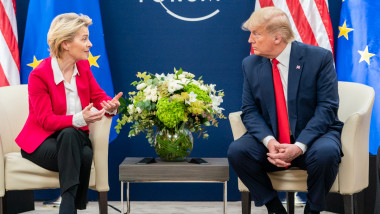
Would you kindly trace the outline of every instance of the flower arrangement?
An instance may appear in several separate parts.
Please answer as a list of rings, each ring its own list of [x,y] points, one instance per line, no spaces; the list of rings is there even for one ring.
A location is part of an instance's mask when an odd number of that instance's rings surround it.
[[[156,126],[160,130],[168,130],[174,132],[185,128],[194,133],[199,133],[199,138],[203,133],[203,138],[207,138],[209,134],[203,129],[208,126],[218,126],[217,118],[224,119],[226,118],[222,113],[223,108],[219,107],[223,100],[224,92],[221,90],[217,91],[214,84],[205,84],[200,76],[199,80],[194,79],[195,75],[180,69],[178,70],[174,69],[174,73],[164,74],[153,74],[145,72],[136,74],[140,81],[134,81],[131,85],[136,86],[137,91],[129,92],[129,99],[121,98],[119,111],[121,116],[115,129],[118,134],[126,123],[133,123],[130,127],[129,137],[136,136],[141,132],[146,133],[149,142],[152,146],[154,142],[154,131]]]

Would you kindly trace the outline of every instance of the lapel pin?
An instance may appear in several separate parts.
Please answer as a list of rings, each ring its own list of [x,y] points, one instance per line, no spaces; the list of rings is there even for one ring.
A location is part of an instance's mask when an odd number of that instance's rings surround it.
[[[300,65],[297,65],[296,68],[297,69],[299,70],[301,68]]]

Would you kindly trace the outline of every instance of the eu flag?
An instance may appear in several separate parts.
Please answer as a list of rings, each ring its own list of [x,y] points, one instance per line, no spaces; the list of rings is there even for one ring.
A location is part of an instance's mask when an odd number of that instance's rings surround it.
[[[380,84],[380,35],[379,37],[380,29],[380,1],[366,0],[343,0],[342,5],[337,44],[337,53],[336,64],[338,75],[338,80],[345,81],[356,82],[368,85],[374,88],[375,92],[375,98],[371,121],[369,143],[369,152],[375,155],[380,144]]]
[[[108,59],[105,47],[103,30],[99,2],[98,0],[64,0],[30,0],[27,18],[24,43],[23,44],[20,75],[22,84],[27,84],[30,72],[45,58],[49,57],[49,47],[47,43],[47,34],[52,20],[58,15],[64,13],[74,12],[74,13],[87,15],[93,20],[93,24],[89,27],[90,37],[93,47],[90,49],[89,60],[93,74],[101,88],[111,97],[115,97],[109,66]],[[117,135],[113,128],[116,126],[116,117],[114,117],[110,135],[110,142],[115,139]]]

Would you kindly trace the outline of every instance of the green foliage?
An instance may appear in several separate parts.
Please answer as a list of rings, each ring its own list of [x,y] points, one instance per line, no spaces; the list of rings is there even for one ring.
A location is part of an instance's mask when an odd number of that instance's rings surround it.
[[[188,72],[184,71],[180,68],[179,70],[174,69],[174,73],[165,74],[153,74],[145,72],[137,72],[138,80],[131,83],[137,90],[128,93],[129,98],[120,98],[119,116],[118,123],[115,127],[117,134],[128,122],[130,125],[129,137],[138,135],[142,132],[145,133],[150,144],[153,145],[155,133],[154,132],[156,126],[160,130],[177,131],[186,128],[191,132],[198,133],[207,139],[208,135],[204,128],[208,126],[213,126],[217,127],[218,124],[217,119],[224,119],[226,118],[222,113],[223,108],[219,107],[223,100],[224,94],[222,90],[218,91],[214,89],[215,85],[206,85],[201,78],[195,80],[194,75]]]
[[[170,129],[174,128],[183,120],[185,112],[185,103],[183,102],[177,102],[174,100],[170,101],[170,99],[166,97],[159,100],[157,104],[157,116],[160,121],[167,127]]]
[[[196,95],[197,93],[197,99],[202,101],[210,103],[212,102],[210,97],[209,94],[197,86],[198,85],[192,84],[191,83],[184,87],[184,91],[188,92],[189,94],[192,90]]]
[[[157,134],[156,139],[157,143],[155,146],[156,153],[163,159],[167,161],[180,161],[184,160],[184,158],[188,156],[192,150],[193,146],[192,137],[186,130],[182,129],[175,132],[167,130],[160,130]]]

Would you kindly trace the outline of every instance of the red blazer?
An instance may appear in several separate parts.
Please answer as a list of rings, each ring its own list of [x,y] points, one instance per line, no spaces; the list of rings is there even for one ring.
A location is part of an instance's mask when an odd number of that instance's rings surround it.
[[[50,57],[43,60],[31,73],[29,77],[28,87],[29,103],[29,115],[25,124],[22,130],[17,137],[15,141],[26,153],[31,153],[49,136],[55,132],[68,127],[73,127],[72,123],[73,115],[66,115],[67,109],[65,89],[63,81],[57,85],[55,85],[53,71],[51,65],[51,57]],[[82,107],[83,108],[89,105],[89,103],[93,103],[95,108],[102,109],[100,103],[104,100],[111,100],[112,98],[106,95],[106,94],[100,87],[94,78],[87,60],[83,60],[76,63],[79,74],[76,77],[76,83]],[[80,128],[83,130],[88,132],[88,126]]]

